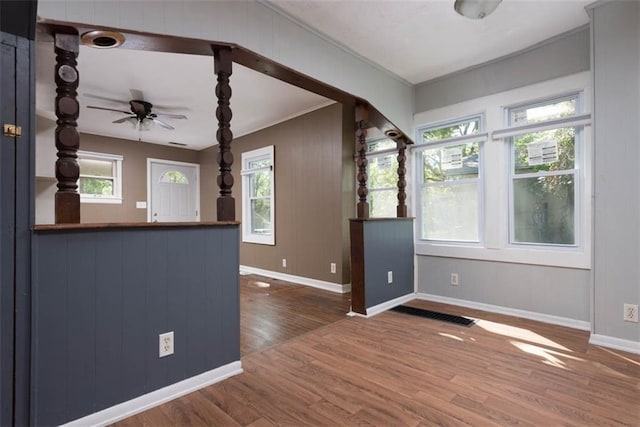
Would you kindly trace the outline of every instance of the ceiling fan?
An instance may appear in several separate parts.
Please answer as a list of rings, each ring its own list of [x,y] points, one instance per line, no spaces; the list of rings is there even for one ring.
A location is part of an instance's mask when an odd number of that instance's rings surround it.
[[[170,119],[187,119],[187,116],[180,114],[175,114],[156,112],[152,111],[154,105],[144,99],[142,92],[138,90],[131,89],[132,98],[129,102],[92,95],[85,95],[95,98],[123,104],[129,103],[130,111],[120,109],[89,105],[86,108],[101,110],[117,112],[125,114],[127,116],[116,120],[112,122],[118,124],[128,122],[133,124],[139,131],[148,130],[152,123],[169,130],[175,129],[173,126],[158,118],[159,117]]]

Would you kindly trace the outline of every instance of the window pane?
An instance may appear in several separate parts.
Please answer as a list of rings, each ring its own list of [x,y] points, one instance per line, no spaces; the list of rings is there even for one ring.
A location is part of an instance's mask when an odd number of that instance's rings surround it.
[[[422,155],[423,165],[423,183],[433,182],[452,181],[478,177],[479,153],[479,143],[467,143],[424,150]]]
[[[369,203],[370,207],[370,217],[397,217],[397,190],[380,190],[378,191],[372,191],[369,193],[370,197]]]
[[[423,131],[422,136],[422,142],[428,142],[467,135],[478,133],[480,128],[480,119],[479,117],[453,124],[449,124],[442,127],[433,128]]]
[[[433,240],[460,241],[479,241],[478,222],[478,194],[477,182],[470,183],[447,185],[433,185],[422,188],[422,239]]]
[[[392,148],[396,148],[397,146],[396,142],[390,139],[383,139],[381,140],[373,141],[367,144],[368,148],[367,147],[367,152],[371,153],[372,152],[380,151]]]
[[[514,207],[514,242],[521,243],[538,243],[575,245],[574,220],[574,174],[556,176],[514,179],[513,185]]]
[[[271,235],[271,225],[270,202],[270,198],[266,198],[262,199],[255,199],[251,200],[251,232],[255,234],[267,235]]]
[[[383,156],[368,158],[368,164],[369,188],[375,189],[376,188],[381,188],[396,187],[398,179],[397,170],[398,166],[397,157],[393,154]]]
[[[113,179],[90,178],[82,177],[79,180],[79,188],[80,194],[93,195],[110,196],[114,196],[113,189]]]
[[[263,171],[254,173],[250,177],[250,197],[267,197],[270,195],[271,187],[270,181],[271,173],[270,171]]]
[[[543,171],[573,170],[575,166],[575,127],[568,127],[526,134],[516,137],[514,142],[515,174],[532,173]]]
[[[178,171],[167,171],[160,177],[160,182],[167,183],[184,184],[188,184],[189,182],[186,176],[182,173]]]
[[[82,159],[77,159],[80,167],[80,174],[83,175],[99,176],[104,177],[113,177],[113,161],[109,160]]]
[[[526,106],[519,108],[511,109],[511,115],[510,119],[511,125],[523,125],[531,123],[536,123],[559,118],[575,115],[576,113],[576,98],[558,101],[536,106]]]
[[[271,165],[271,159],[269,158],[264,158],[260,159],[254,160],[248,162],[248,169],[254,169],[258,168],[267,167]]]

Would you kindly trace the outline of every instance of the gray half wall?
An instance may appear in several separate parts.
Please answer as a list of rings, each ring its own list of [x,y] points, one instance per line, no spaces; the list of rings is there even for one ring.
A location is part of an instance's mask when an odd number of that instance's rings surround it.
[[[239,333],[238,226],[103,229],[62,231],[39,231],[34,234],[33,258],[32,407],[32,423],[36,425],[57,425],[68,422],[233,362],[240,360]],[[175,354],[159,359],[159,333],[174,331]]]
[[[413,293],[414,287],[413,273],[414,269],[413,226],[413,219],[365,220],[363,233],[364,239],[364,269],[365,291],[365,307],[369,308],[408,294]],[[387,274],[390,270],[393,275],[393,283],[389,284],[387,280]]]
[[[521,264],[425,256],[417,256],[418,292],[526,311],[588,322],[590,318],[590,270],[584,270]],[[450,283],[450,273],[459,273],[459,285],[453,287]]]

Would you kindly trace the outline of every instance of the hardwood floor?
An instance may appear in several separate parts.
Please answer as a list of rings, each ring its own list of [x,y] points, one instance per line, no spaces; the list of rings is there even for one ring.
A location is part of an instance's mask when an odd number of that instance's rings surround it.
[[[388,425],[401,426],[472,425],[476,426],[507,425],[543,426],[640,425],[640,356],[589,345],[587,332],[463,308],[415,300],[409,305],[480,319],[470,328],[394,312],[386,312],[369,319],[341,317],[325,327],[309,321],[310,330],[287,341],[289,327],[281,328],[277,340],[266,332],[250,334],[261,338],[243,339],[242,374],[119,422],[119,426],[167,426],[172,425],[221,426],[326,425],[337,426]],[[267,298],[251,289],[243,294],[243,299]],[[326,297],[303,297],[313,305]],[[243,335],[250,323],[243,312]],[[292,295],[285,304],[295,304],[298,298]],[[275,297],[288,293],[284,290],[269,295]],[[314,306],[314,312],[323,313],[324,307]],[[282,308],[273,297],[268,303]],[[297,291],[303,296],[307,288]]]
[[[350,309],[350,295],[333,293],[287,282],[255,275],[241,275],[240,280],[241,318],[241,353],[242,357],[274,345],[280,344],[295,337],[342,319]]]

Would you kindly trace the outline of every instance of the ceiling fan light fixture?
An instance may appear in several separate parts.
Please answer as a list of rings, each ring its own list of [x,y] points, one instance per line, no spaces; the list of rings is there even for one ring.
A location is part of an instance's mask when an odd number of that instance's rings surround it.
[[[84,45],[95,48],[102,49],[116,48],[124,43],[125,39],[124,35],[120,33],[112,31],[95,30],[84,33],[81,37],[81,40]]]
[[[454,8],[457,13],[471,19],[483,19],[494,11],[503,0],[456,0],[454,4]]]

